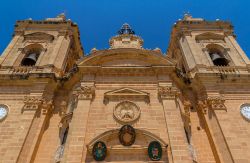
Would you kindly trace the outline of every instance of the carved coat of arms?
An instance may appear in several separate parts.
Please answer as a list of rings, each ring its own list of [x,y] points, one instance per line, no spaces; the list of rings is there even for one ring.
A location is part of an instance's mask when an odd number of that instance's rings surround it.
[[[114,108],[114,117],[121,123],[129,123],[133,122],[138,119],[140,115],[140,111],[139,107],[135,104],[129,101],[124,101],[120,103]]]

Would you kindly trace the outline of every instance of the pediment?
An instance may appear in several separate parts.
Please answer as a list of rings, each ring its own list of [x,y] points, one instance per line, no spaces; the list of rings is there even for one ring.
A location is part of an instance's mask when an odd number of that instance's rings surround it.
[[[224,40],[225,36],[223,35],[210,32],[205,32],[207,33],[203,33],[201,34],[196,36],[195,39],[198,40],[207,40],[211,39],[216,40]]]
[[[53,41],[54,40],[54,36],[43,32],[36,32],[32,33],[24,35],[24,39],[27,40],[44,40]]]
[[[119,98],[128,99],[132,97],[133,98],[140,98],[145,100],[145,102],[149,103],[149,93],[138,90],[132,89],[134,88],[122,88],[114,90],[113,90],[105,93],[104,96],[104,103],[107,104],[111,98],[112,99]]]
[[[129,96],[127,95],[134,96],[148,96],[149,94],[145,92],[137,90],[130,88],[120,88],[122,89],[118,89],[111,91],[105,93],[105,96]]]

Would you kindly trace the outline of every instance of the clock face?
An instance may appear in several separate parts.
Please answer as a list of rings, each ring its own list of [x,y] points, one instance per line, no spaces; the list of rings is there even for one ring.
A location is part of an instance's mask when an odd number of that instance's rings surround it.
[[[241,106],[241,113],[244,117],[245,118],[250,121],[250,104],[245,104]]]
[[[2,120],[7,116],[8,112],[8,108],[6,106],[2,105],[0,105],[0,122]]]

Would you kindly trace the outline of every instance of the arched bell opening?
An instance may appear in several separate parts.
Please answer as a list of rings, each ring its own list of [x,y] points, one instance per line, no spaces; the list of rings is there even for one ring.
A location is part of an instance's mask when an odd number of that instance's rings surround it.
[[[225,50],[224,48],[219,46],[220,45],[208,45],[207,47],[209,55],[212,61],[215,66],[229,66],[229,61],[225,56]]]
[[[33,66],[35,65],[40,54],[40,50],[36,49],[33,49],[29,51],[24,58],[21,63],[22,66]]]
[[[34,66],[36,64],[39,57],[42,51],[44,51],[44,49],[42,45],[38,44],[33,44],[26,46],[23,51],[24,55],[23,53],[24,56],[21,62],[21,66]]]

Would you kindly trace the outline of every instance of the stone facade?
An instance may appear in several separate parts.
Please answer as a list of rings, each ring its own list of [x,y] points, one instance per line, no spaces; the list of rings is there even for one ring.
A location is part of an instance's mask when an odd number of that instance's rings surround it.
[[[0,163],[87,163],[99,161],[117,163],[127,162],[136,163],[148,162],[181,163],[250,163],[250,121],[241,114],[241,105],[250,103],[250,62],[246,55],[236,41],[231,23],[221,21],[209,22],[186,14],[182,20],[177,21],[173,27],[167,55],[161,53],[160,49],[148,50],[143,48],[143,40],[132,30],[128,24],[124,24],[118,34],[110,39],[110,49],[101,50],[93,49],[89,55],[84,55],[77,25],[62,14],[55,18],[50,18],[40,21],[27,20],[17,21],[13,38],[8,46],[0,57],[0,105],[7,113],[1,112],[0,129]]]

